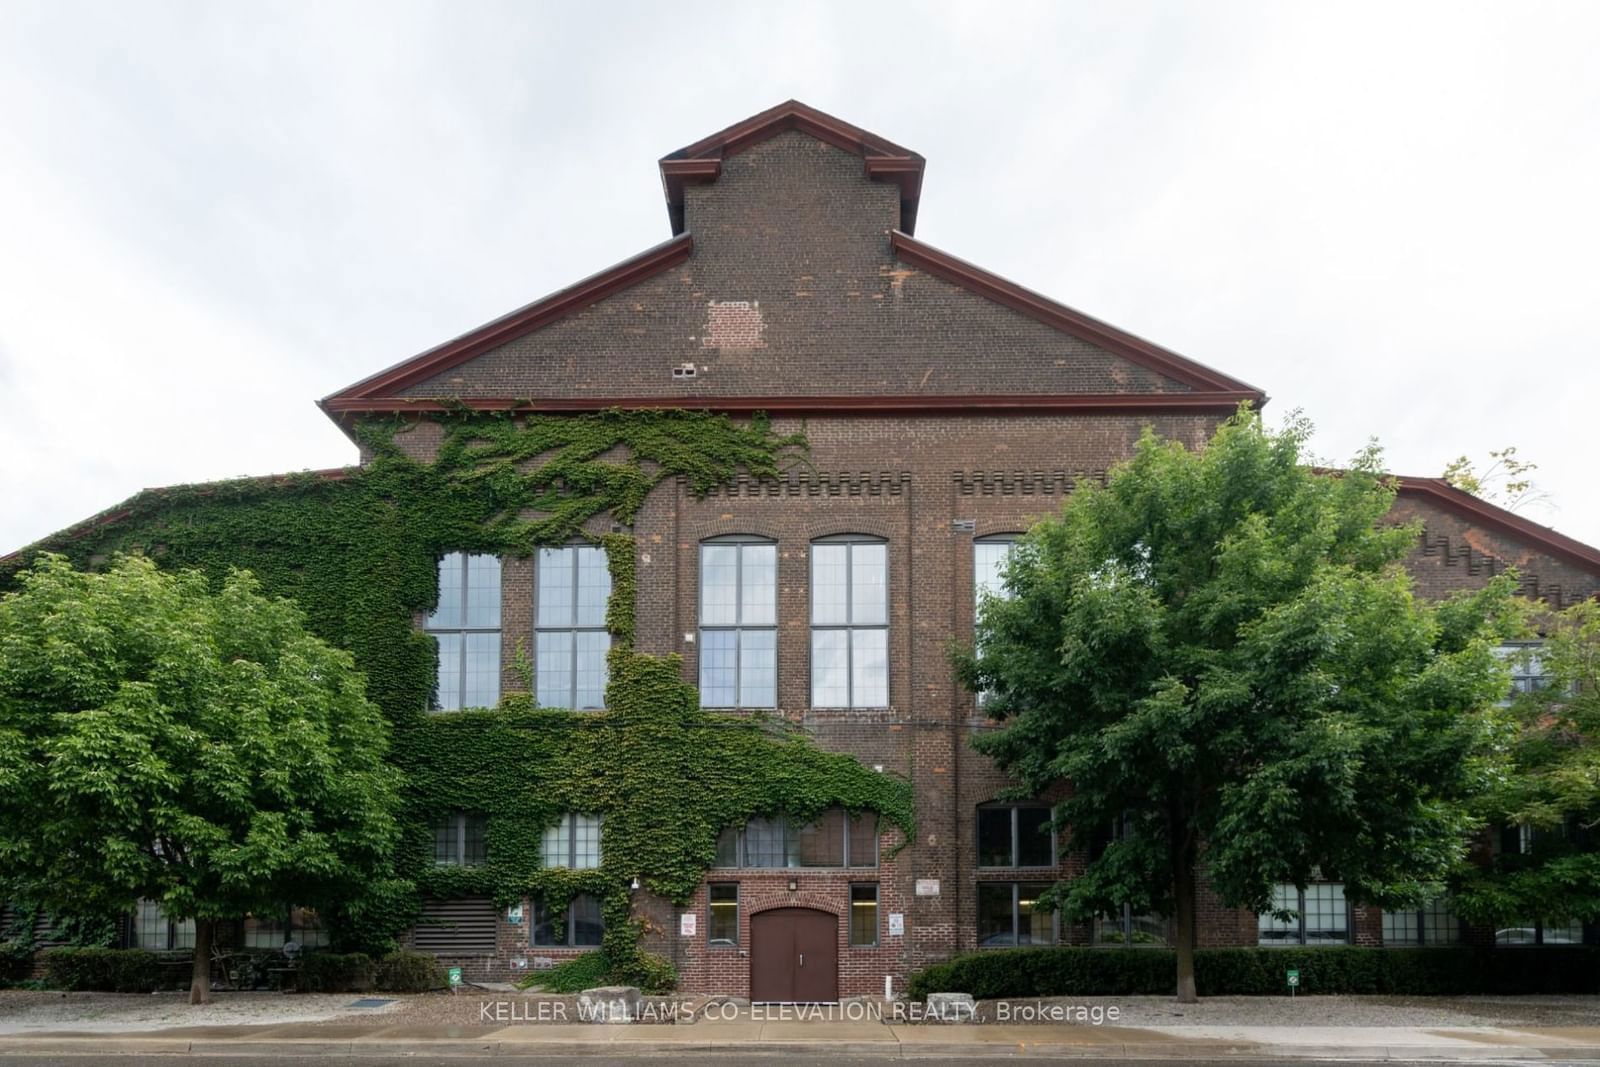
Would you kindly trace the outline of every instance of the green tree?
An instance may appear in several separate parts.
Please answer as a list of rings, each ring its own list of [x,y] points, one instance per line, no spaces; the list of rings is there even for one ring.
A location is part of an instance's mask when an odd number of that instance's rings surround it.
[[[97,915],[127,911],[141,898],[156,900],[170,917],[197,920],[191,1003],[209,1001],[211,951],[216,923],[296,905],[319,906],[385,875],[395,839],[395,772],[385,764],[386,727],[349,655],[306,633],[302,613],[289,601],[264,597],[247,571],[230,573],[214,595],[199,573],[163,574],[143,557],[121,557],[102,573],[78,573],[60,556],[44,556],[20,576],[19,590],[0,600],[0,867],[13,892],[51,908]]]
[[[1546,642],[1521,654],[1537,658],[1545,675],[1543,688],[1518,695],[1502,713],[1503,740],[1510,757],[1509,773],[1497,778],[1482,800],[1482,816],[1507,830],[1518,847],[1502,849],[1490,868],[1463,863],[1453,887],[1456,911],[1468,920],[1498,926],[1519,926],[1535,918],[1548,922],[1600,921],[1600,603],[1585,600],[1543,620]]]
[[[1243,409],[1199,452],[1147,433],[1104,488],[1084,487],[1019,543],[1004,574],[1008,596],[984,602],[973,651],[957,654],[958,670],[999,726],[976,737],[974,744],[1018,780],[1017,796],[1070,787],[1055,809],[1055,828],[1091,838],[1099,828],[1124,827],[1079,877],[1055,887],[1050,896],[1076,921],[1119,910],[1124,903],[1173,917],[1179,1000],[1193,1001],[1197,876],[1202,870],[1225,905],[1267,911],[1275,884],[1338,878],[1354,897],[1378,903],[1415,902],[1440,883],[1464,850],[1474,820],[1466,802],[1482,785],[1487,715],[1507,683],[1493,650],[1512,610],[1510,581],[1435,607],[1416,600],[1399,562],[1415,542],[1416,529],[1383,524],[1394,496],[1370,447],[1341,475],[1316,474],[1303,460],[1309,425],[1300,419],[1274,435]]]
[[[1539,464],[1518,458],[1518,449],[1513,445],[1502,449],[1489,451],[1486,468],[1480,473],[1475,462],[1465,454],[1448,463],[1441,477],[1454,487],[1514,512],[1531,507],[1549,506],[1549,496],[1533,481],[1532,474]]]

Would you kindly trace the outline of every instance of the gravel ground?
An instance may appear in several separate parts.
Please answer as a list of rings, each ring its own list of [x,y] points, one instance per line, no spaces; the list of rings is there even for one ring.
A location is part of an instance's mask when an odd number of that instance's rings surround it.
[[[0,1034],[61,1030],[104,1032],[150,1030],[176,1026],[305,1023],[348,1023],[371,1019],[387,1025],[488,1025],[479,1005],[511,1002],[513,1021],[535,1021],[538,996],[469,990],[456,994],[395,995],[386,1007],[363,1009],[352,1006],[361,994],[218,993],[212,1005],[192,1008],[182,994],[131,995],[0,990]],[[1477,1027],[1600,1026],[1600,996],[1413,998],[1366,996],[1307,996],[1303,997],[1213,997],[1194,1005],[1179,1005],[1165,997],[1123,997],[1049,998],[1043,1001],[1012,1001],[1016,1004],[1056,1004],[1120,1009],[1116,1025],[1129,1027],[1234,1026],[1348,1026]],[[980,1004],[981,1016],[992,1018],[992,1002]]]

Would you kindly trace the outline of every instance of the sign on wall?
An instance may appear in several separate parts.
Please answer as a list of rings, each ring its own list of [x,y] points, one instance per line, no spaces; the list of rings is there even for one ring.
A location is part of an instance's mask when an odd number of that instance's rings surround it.
[[[940,895],[940,881],[936,879],[917,879],[915,885],[915,895],[919,897],[932,897]]]
[[[697,927],[697,913],[693,912],[685,912],[680,917],[680,936],[687,937],[692,937],[696,935]]]
[[[893,912],[888,914],[888,932],[890,936],[901,936],[904,932],[904,918],[903,913],[897,912]]]

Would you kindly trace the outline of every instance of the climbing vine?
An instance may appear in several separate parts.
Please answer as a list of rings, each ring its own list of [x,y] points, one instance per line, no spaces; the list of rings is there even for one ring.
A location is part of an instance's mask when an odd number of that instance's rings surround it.
[[[702,711],[676,656],[655,657],[635,651],[636,545],[627,533],[589,534],[598,515],[627,528],[654,487],[673,477],[702,495],[740,473],[771,479],[804,456],[804,437],[777,435],[761,417],[744,424],[702,412],[606,412],[587,416],[521,418],[460,412],[421,421],[377,420],[355,427],[369,461],[357,470],[148,490],[91,523],[40,542],[0,568],[0,590],[37,550],[61,551],[81,566],[97,566],[116,551],[142,551],[169,568],[200,568],[218,578],[233,566],[254,570],[266,589],[298,600],[315,632],[352,652],[392,725],[391,759],[405,772],[405,826],[393,880],[373,886],[365,899],[338,902],[335,929],[350,947],[377,948],[416,918],[421,896],[489,895],[503,907],[530,896],[561,904],[582,891],[602,899],[606,929],[604,951],[613,980],[638,980],[651,972],[630,907],[632,880],[680,904],[692,894],[714,859],[718,830],[761,814],[808,818],[832,806],[875,812],[910,836],[913,816],[908,782],[870,771],[851,757],[821,751],[799,730],[779,723]],[[415,622],[437,602],[437,559],[451,550],[521,556],[577,537],[604,544],[611,569],[608,711],[593,713],[537,708],[528,692],[508,692],[495,710],[424,714],[435,680],[434,641]],[[544,829],[565,812],[602,815],[602,866],[587,871],[545,867],[539,854]],[[431,819],[457,811],[486,815],[487,861],[479,866],[434,866]],[[435,459],[425,463],[408,455],[406,434],[437,433]]]

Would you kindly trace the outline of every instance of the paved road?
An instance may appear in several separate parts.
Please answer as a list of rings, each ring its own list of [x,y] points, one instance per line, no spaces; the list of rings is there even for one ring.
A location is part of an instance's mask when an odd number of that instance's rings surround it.
[[[632,1067],[660,1057],[568,1056],[433,1056],[425,1054],[401,1057],[328,1055],[310,1056],[218,1056],[122,1054],[10,1056],[0,1052],[0,1067],[86,1067],[90,1064],[113,1063],[134,1067],[157,1065],[164,1067],[372,1067],[391,1064],[409,1067],[481,1067],[485,1064],[521,1063],[546,1067]],[[792,1067],[879,1067],[896,1056],[838,1058],[784,1053],[780,1057]],[[969,1058],[939,1056],[926,1058],[904,1057],[908,1061],[940,1067],[1017,1067],[1019,1061],[1046,1058],[1025,1056]],[[697,1052],[696,1057],[719,1067],[771,1067],[778,1055],[721,1054]],[[1536,1063],[1544,1067],[1594,1067],[1593,1061],[1525,1060],[1490,1060],[1475,1058],[1470,1062],[1478,1065]],[[1188,1067],[1234,1067],[1280,1061],[1237,1057],[1213,1061],[1185,1061]],[[1347,1067],[1354,1064],[1372,1065],[1372,1060],[1294,1059],[1294,1067]],[[1073,1067],[1121,1067],[1134,1062],[1155,1063],[1164,1061],[1072,1058]],[[1439,1067],[1444,1061],[1387,1061],[1383,1067]]]

